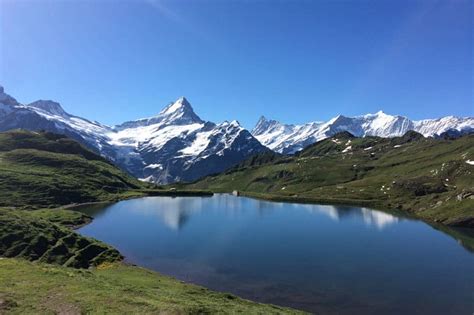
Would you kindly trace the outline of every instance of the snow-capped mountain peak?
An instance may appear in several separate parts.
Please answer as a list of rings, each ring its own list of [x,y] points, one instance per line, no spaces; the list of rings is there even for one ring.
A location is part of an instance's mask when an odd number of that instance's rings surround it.
[[[263,128],[264,126],[265,128],[268,123],[268,119],[263,115],[261,115],[254,128],[254,130],[257,129],[257,130]]]
[[[370,113],[363,115],[357,116],[355,117],[367,118],[382,117],[391,117],[392,115],[386,113],[382,110],[380,110],[375,113]]]
[[[171,103],[162,110],[159,114],[160,115],[170,115],[176,113],[182,113],[187,111],[191,111],[194,112],[188,100],[183,96],[179,98],[176,101]]]
[[[275,120],[269,119],[262,115],[259,119],[255,127],[253,128],[252,132],[253,136],[265,133],[271,130],[278,129],[276,128],[284,127],[281,123]]]
[[[113,149],[113,161],[142,180],[164,183],[195,180],[202,176],[222,171],[245,158],[253,154],[268,150],[255,139],[250,133],[240,126],[238,121],[225,121],[218,124],[203,121],[195,113],[187,98],[182,97],[168,105],[157,115],[153,117],[127,122],[115,127],[111,131],[106,133],[108,143]]]
[[[159,114],[153,117],[140,119],[123,123],[114,127],[115,131],[120,131],[131,128],[150,126],[155,125],[156,128],[161,128],[170,125],[177,125],[200,124],[205,123],[194,111],[188,100],[184,97],[181,97],[175,101],[169,104],[161,110]]]
[[[39,100],[34,102],[27,105],[28,107],[32,107],[33,108],[38,109],[46,113],[51,115],[65,117],[70,116],[64,110],[59,103],[49,100]]]
[[[241,128],[241,126],[239,122],[239,121],[236,120],[228,121],[227,120],[225,121],[220,125],[232,128]]]
[[[185,97],[180,97],[179,99],[165,107],[159,114],[155,119],[159,120],[163,123],[170,124],[177,124],[181,125],[193,123],[204,123],[201,119],[194,111],[191,105]]]

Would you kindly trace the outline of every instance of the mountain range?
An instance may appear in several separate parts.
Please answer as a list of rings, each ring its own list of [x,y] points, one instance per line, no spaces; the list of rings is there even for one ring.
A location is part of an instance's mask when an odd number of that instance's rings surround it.
[[[22,104],[6,93],[0,85],[0,131],[19,129],[35,131],[43,130],[65,135],[78,141],[105,157],[121,168],[137,178],[146,181],[164,184],[180,181],[190,182],[207,175],[221,172],[253,155],[271,150],[285,154],[292,154],[317,141],[331,136],[342,131],[348,131],[357,136],[374,135],[384,137],[400,136],[409,130],[415,130],[426,136],[435,136],[445,132],[461,132],[472,131],[474,126],[474,117],[460,118],[450,116],[438,119],[412,121],[405,117],[388,115],[380,112],[363,116],[353,117],[338,116],[326,122],[314,122],[302,125],[288,125],[262,117],[251,133],[236,121],[217,123],[203,120],[196,114],[188,101],[183,97],[165,107],[160,113],[153,117],[125,122],[115,126],[109,126],[67,113],[58,102],[47,100],[41,100],[28,104]]]
[[[262,116],[251,133],[257,139],[265,146],[276,152],[284,154],[293,154],[316,142],[332,136],[343,131],[348,131],[353,135],[359,137],[369,136],[390,137],[402,136],[408,131],[412,130],[420,133],[426,137],[434,137],[442,135],[444,133],[463,133],[472,132],[474,127],[474,118],[470,117],[462,118],[451,116],[435,119],[430,119],[414,121],[402,116],[393,116],[380,111],[374,114],[369,114],[361,116],[351,117],[340,115],[326,122],[312,122],[300,125],[284,124],[274,120],[270,120]]]
[[[179,181],[192,181],[207,175],[220,172],[255,154],[269,150],[264,146],[236,121],[226,122],[217,124],[203,120],[195,114],[189,102],[183,97],[165,107],[158,115],[149,118],[126,122],[112,127],[69,114],[56,102],[48,100],[40,100],[27,105],[21,104],[8,94],[0,86],[0,131],[19,129],[35,131],[43,130],[66,135],[80,142],[110,160],[115,164],[141,180],[164,184]]]

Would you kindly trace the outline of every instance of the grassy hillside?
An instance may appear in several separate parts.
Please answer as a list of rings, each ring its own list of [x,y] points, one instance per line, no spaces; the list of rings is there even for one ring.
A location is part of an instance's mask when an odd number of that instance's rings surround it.
[[[214,292],[198,286],[183,283],[176,280],[145,269],[119,264],[103,264],[92,270],[76,269],[44,264],[33,263],[17,259],[0,259],[0,313],[17,314],[153,314],[265,314],[297,314],[301,312],[275,306],[255,303],[242,299],[230,294]]]
[[[49,133],[37,133],[17,130],[8,132],[0,133],[0,206],[17,207],[50,207],[59,205],[107,200],[112,200],[123,194],[134,194],[130,190],[143,188],[144,184],[121,171],[99,156],[72,140],[63,136]]]
[[[9,208],[0,208],[0,257],[19,257],[30,260],[78,268],[85,268],[107,262],[113,262],[123,260],[119,252],[107,245],[92,239],[85,238],[74,232],[69,228],[87,224],[92,218],[73,211],[56,209],[28,211],[19,209],[24,208],[29,210],[44,207],[52,207],[64,204],[79,203],[115,199],[134,190],[143,188],[142,184],[116,168],[107,161],[74,141],[63,136],[49,133],[38,133],[17,130],[8,132],[0,133],[0,206]]]
[[[246,194],[267,199],[309,202],[353,204],[406,211],[420,218],[454,226],[474,227],[474,166],[466,162],[474,160],[474,135],[465,136],[455,140],[437,139],[427,139],[412,131],[402,137],[390,139],[374,137],[356,138],[346,132],[311,145],[295,156],[285,157],[265,157],[263,163],[261,159],[251,160],[223,174],[209,177],[187,186],[196,189],[208,189],[218,192],[228,192],[238,190]]]

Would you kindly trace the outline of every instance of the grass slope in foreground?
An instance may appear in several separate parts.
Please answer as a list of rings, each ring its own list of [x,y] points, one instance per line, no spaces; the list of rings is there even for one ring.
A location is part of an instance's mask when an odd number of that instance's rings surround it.
[[[227,192],[238,190],[245,194],[270,200],[362,205],[384,209],[396,209],[404,211],[426,220],[453,226],[474,227],[474,164],[474,134],[455,139],[436,139],[426,138],[414,132],[409,132],[404,136],[390,139],[375,137],[356,138],[347,132],[343,132],[308,147],[295,156],[264,155],[255,157],[222,174],[208,177],[185,187],[201,189],[209,189],[215,192]]]
[[[234,314],[238,313],[247,314],[297,314],[301,312],[275,306],[255,303],[228,294],[214,292],[198,286],[183,283],[176,280],[142,268],[129,266],[121,264],[104,264],[93,270],[75,269],[51,265],[33,263],[17,259],[0,259],[0,313],[23,314],[29,313],[90,314],[198,314],[221,313]]]

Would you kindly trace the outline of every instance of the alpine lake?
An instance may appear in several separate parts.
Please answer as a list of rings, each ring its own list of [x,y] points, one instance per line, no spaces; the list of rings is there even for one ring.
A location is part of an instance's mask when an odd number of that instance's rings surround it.
[[[211,197],[150,197],[127,200],[112,204],[90,205],[76,209],[94,217],[93,222],[79,229],[79,233],[105,242],[117,248],[126,258],[126,262],[145,267],[187,282],[198,284],[213,290],[233,293],[246,299],[296,308],[314,313],[335,314],[472,314],[474,310],[474,267],[473,232],[430,226],[424,222],[396,214],[358,207],[299,204],[270,202],[225,194],[217,194]]]

